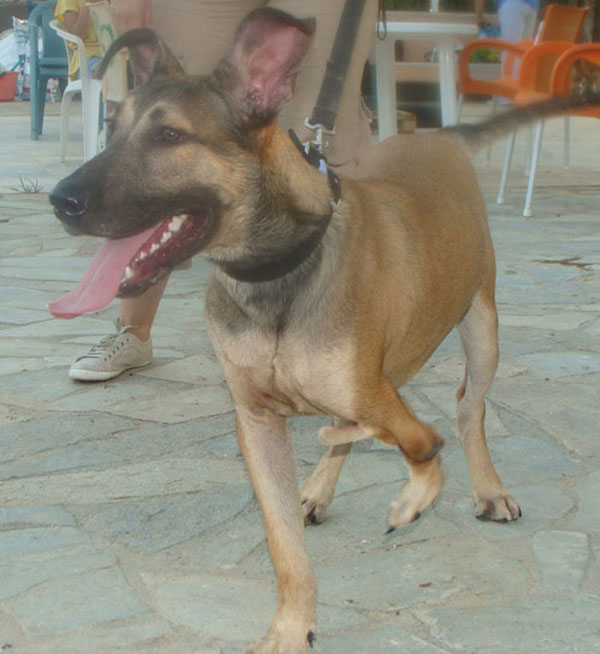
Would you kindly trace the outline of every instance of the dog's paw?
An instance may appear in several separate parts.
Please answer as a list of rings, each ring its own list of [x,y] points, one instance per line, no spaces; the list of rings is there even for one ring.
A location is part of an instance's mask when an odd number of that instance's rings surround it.
[[[411,477],[402,489],[397,500],[390,503],[388,511],[388,521],[390,525],[388,533],[397,527],[406,525],[416,520],[433,502],[439,493],[443,485],[443,478],[439,464],[439,458],[437,454],[431,461],[411,465]]]
[[[305,525],[315,525],[320,524],[323,522],[329,503],[322,502],[315,498],[306,497],[302,494],[301,501]]]
[[[422,511],[426,509],[431,503],[418,509],[412,500],[400,498],[390,503],[388,510],[388,519],[389,527],[386,533],[390,533],[398,527],[407,525],[417,520],[421,515]]]
[[[328,475],[322,470],[317,469],[310,478],[308,478],[302,487],[300,492],[302,509],[305,525],[318,524],[323,522],[327,510],[333,499],[335,484],[335,479],[333,485]]]
[[[253,647],[248,650],[246,654],[306,654],[313,645],[316,639],[315,633],[313,629],[309,629],[308,631],[302,630],[302,635],[295,633],[284,633],[279,629],[271,627],[267,633],[261,641]]]
[[[517,520],[522,515],[520,507],[514,499],[510,495],[506,494],[501,496],[490,499],[481,498],[476,501],[476,509],[475,514],[478,519],[484,521],[494,521],[503,523]]]

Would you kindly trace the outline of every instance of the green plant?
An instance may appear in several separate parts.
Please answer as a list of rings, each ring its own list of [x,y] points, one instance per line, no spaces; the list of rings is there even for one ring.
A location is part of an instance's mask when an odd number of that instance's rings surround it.
[[[43,186],[39,182],[37,178],[33,180],[27,176],[19,175],[19,179],[20,187],[11,187],[11,189],[18,192],[36,194],[34,193],[39,193],[43,190]]]
[[[385,5],[387,10],[429,10],[429,4],[428,0],[386,0]]]

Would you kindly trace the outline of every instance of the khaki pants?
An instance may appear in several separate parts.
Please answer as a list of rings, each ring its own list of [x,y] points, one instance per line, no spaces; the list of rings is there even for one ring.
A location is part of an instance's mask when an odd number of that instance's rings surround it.
[[[188,74],[209,74],[230,47],[237,26],[250,11],[265,6],[281,9],[299,18],[315,17],[317,22],[315,38],[310,51],[302,67],[296,96],[283,107],[278,122],[281,127],[295,129],[303,140],[311,134],[303,127],[304,119],[310,116],[319,92],[345,0],[153,0],[152,16],[154,26],[180,60]],[[326,138],[330,145],[325,154],[332,163],[344,163],[344,174],[351,174],[360,152],[370,144],[370,133],[367,114],[363,106],[360,91],[363,69],[371,47],[377,15],[377,0],[366,0],[362,20],[341,99],[336,125],[336,136]]]

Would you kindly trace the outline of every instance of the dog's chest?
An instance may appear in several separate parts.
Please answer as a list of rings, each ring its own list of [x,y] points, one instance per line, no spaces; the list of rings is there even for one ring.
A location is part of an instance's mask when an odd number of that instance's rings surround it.
[[[277,339],[256,332],[251,335],[247,333],[242,339],[221,341],[224,358],[228,363],[226,370],[227,377],[234,376],[233,384],[241,382],[252,402],[269,408],[283,415],[309,415],[324,414],[345,415],[350,410],[353,400],[351,380],[353,376],[350,350],[343,347],[333,348],[310,342],[293,334]]]

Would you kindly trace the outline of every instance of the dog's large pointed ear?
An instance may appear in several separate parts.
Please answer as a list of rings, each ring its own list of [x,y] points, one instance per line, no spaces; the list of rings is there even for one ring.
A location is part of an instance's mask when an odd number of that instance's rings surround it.
[[[246,17],[237,30],[232,50],[218,65],[214,74],[242,122],[251,126],[259,127],[271,121],[276,115],[284,101],[291,98],[295,90],[299,67],[309,48],[315,28],[315,19],[299,20],[282,11],[270,8],[255,10]]]
[[[172,76],[185,74],[177,59],[158,35],[151,28],[137,28],[124,33],[115,40],[109,47],[98,68],[97,76],[101,79],[114,55],[125,47],[129,48],[130,62],[135,80],[136,86],[144,86],[152,76],[159,74]]]

